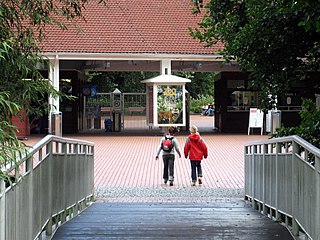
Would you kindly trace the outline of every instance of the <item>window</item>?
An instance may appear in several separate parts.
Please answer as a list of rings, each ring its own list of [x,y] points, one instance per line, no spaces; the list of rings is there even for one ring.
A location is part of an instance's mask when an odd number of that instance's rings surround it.
[[[258,92],[248,91],[242,91],[236,90],[234,91],[228,91],[228,100],[227,109],[229,110],[233,110],[237,111],[242,110],[248,110],[253,107],[257,107],[258,105]]]

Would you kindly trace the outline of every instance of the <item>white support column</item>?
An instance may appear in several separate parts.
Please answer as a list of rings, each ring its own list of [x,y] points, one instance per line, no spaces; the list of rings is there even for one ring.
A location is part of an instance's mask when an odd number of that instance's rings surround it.
[[[59,59],[57,54],[55,58],[56,59],[50,59],[49,62],[49,80],[55,89],[55,90],[59,91]],[[60,113],[60,108],[59,110],[60,105],[60,101],[59,97],[54,98],[51,94],[49,97],[50,110],[49,119],[49,134],[52,134],[54,130],[53,128],[52,130],[52,115]]]
[[[183,106],[182,110],[183,116],[183,126],[186,126],[186,92],[185,85],[183,85],[182,88],[183,96],[182,94],[183,100],[182,99]]]
[[[161,75],[171,75],[171,60],[161,60],[160,67],[161,67],[160,72]]]
[[[171,75],[171,60],[169,60],[165,59],[167,60],[161,60],[160,65],[160,74],[163,75]],[[158,117],[157,110],[157,101],[155,101],[157,98],[157,88],[154,84],[153,89],[155,90],[153,91],[154,103],[154,126],[158,126],[158,120],[157,115]]]
[[[158,126],[158,110],[157,110],[158,108],[156,98],[157,100],[157,94],[158,92],[157,85],[154,85],[152,86],[153,90],[153,126]]]

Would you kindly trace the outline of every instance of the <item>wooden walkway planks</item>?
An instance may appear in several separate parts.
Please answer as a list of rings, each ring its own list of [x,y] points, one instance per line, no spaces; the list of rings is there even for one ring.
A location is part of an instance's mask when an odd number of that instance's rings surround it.
[[[283,226],[262,215],[255,210],[248,206],[242,201],[237,201],[233,202],[190,203],[103,203],[99,202],[95,203],[79,215],[72,220],[59,227],[52,240],[67,240],[74,239],[78,240],[91,239],[151,239],[155,240],[160,239],[216,239],[271,240],[278,239],[280,240],[293,239],[288,230]]]

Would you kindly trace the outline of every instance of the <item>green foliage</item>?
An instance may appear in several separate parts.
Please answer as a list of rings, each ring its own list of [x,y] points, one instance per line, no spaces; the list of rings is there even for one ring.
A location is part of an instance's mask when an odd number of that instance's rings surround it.
[[[87,99],[88,103],[93,104],[95,104],[101,106],[109,106],[111,105],[110,98],[109,98],[105,96],[97,96],[97,98],[89,98]]]
[[[149,72],[110,72],[106,73],[100,73],[98,74],[94,73],[90,73],[86,75],[89,76],[89,83],[97,85],[97,92],[103,93],[107,93],[112,92],[117,88],[122,92],[145,92],[145,85],[141,83],[141,81],[150,78],[154,77],[158,75],[157,73]]]
[[[213,72],[208,73],[206,72],[176,72],[178,73],[174,73],[174,75],[190,79],[192,83],[187,83],[186,86],[186,90],[191,94],[189,95],[196,99],[203,95],[207,95],[214,96],[214,77],[215,77],[217,73]]]
[[[206,42],[209,47],[219,41],[224,44],[224,48],[221,52],[227,61],[235,60],[238,61],[243,71],[250,72],[250,78],[254,87],[261,90],[262,97],[265,98],[270,94],[274,96],[279,95],[288,89],[292,82],[305,79],[305,75],[307,71],[319,69],[319,56],[320,20],[319,18],[320,6],[316,1],[306,0],[292,0],[264,1],[260,0],[230,1],[211,0],[205,5],[200,6],[202,1],[195,1],[196,7],[195,12],[203,11],[205,15],[202,20],[196,28],[189,30],[193,37],[198,39],[202,42]]]
[[[287,128],[283,126],[277,129],[275,133],[271,135],[271,138],[287,136],[292,135],[297,135],[301,137],[313,145],[319,148],[320,148],[320,112],[319,108],[318,110],[314,101],[310,99],[304,99],[302,105],[302,109],[300,112],[301,122],[300,126]]]
[[[315,146],[319,148],[320,148],[320,110],[317,109],[315,102],[310,99],[307,99],[303,101],[302,108],[300,115],[302,119],[302,121],[299,127],[298,128],[298,135],[300,136]]]
[[[32,1],[28,0],[5,0],[0,2],[0,83],[0,173],[0,177],[9,179],[7,173],[3,172],[3,167],[7,165],[14,165],[26,150],[26,146],[16,137],[16,130],[12,123],[12,116],[19,116],[20,111],[24,111],[28,114],[41,115],[50,108],[47,100],[49,95],[56,97],[67,97],[67,96],[55,90],[48,80],[44,79],[41,73],[37,68],[38,63],[45,65],[45,61],[40,54],[38,46],[45,36],[45,27],[48,25],[57,24],[66,30],[67,24],[74,24],[76,18],[82,17],[82,12],[89,0],[71,0],[67,1],[61,0]],[[97,2],[104,2],[103,0]]]
[[[110,72],[106,73],[87,73],[87,76],[91,84],[95,84],[97,87],[97,91],[106,93],[114,91],[115,88],[117,88],[122,92],[145,92],[145,85],[140,83],[143,80],[148,79],[159,75],[159,73],[147,72]],[[191,83],[186,84],[186,88],[190,95],[190,111],[194,113],[202,113],[202,107],[205,105],[214,103],[214,78],[217,73],[179,72],[173,74],[175,75],[190,79]],[[88,99],[92,103],[100,104],[102,107],[106,102],[106,98],[99,98],[97,99]],[[159,110],[164,110],[165,108],[159,105]]]
[[[87,76],[91,84],[95,84],[97,87],[97,91],[106,93],[114,91],[115,88],[117,88],[122,92],[145,92],[145,85],[141,83],[141,81],[147,79],[155,77],[159,75],[159,73],[149,72],[109,72],[107,73],[88,73]],[[213,72],[212,73],[190,72],[178,72],[173,74],[175,75],[190,79],[191,83],[186,83],[186,89],[190,94],[193,98],[197,99],[201,96],[206,95],[214,96],[214,78],[217,73]]]
[[[208,104],[213,104],[214,102],[214,97],[211,95],[198,95],[197,98],[190,97],[190,112],[195,113],[201,113],[204,106]]]
[[[11,123],[8,119],[8,117],[15,115],[20,111],[20,106],[9,100],[10,94],[6,92],[0,92],[0,112],[5,114],[0,114],[0,173],[0,177],[9,180],[8,174],[3,172],[3,166],[10,164],[11,166],[15,164],[17,160],[17,157],[21,157],[25,152],[26,149],[24,144],[15,137],[15,133],[16,129]]]

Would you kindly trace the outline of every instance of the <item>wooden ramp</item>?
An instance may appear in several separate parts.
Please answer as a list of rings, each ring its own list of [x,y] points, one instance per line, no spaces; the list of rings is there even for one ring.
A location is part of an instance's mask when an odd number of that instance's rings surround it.
[[[168,202],[156,203],[113,203],[107,202],[101,203],[95,203],[79,215],[72,220],[59,227],[53,238],[55,240],[66,240],[73,239],[77,240],[92,239],[150,239],[154,240],[159,239],[219,239],[268,240],[280,240],[293,239],[288,230],[283,226],[266,217],[239,200],[234,202],[187,203],[172,203]]]

